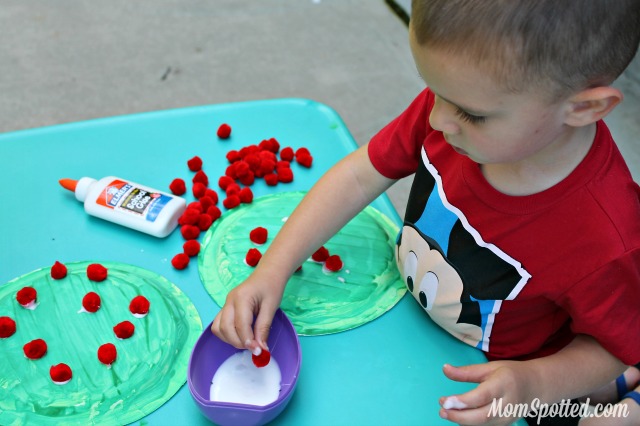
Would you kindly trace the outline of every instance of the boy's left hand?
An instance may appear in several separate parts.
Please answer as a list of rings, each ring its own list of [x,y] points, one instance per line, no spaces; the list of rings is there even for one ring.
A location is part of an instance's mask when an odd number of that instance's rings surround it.
[[[530,403],[533,398],[529,393],[529,373],[526,363],[515,361],[495,361],[487,363],[458,367],[445,365],[443,369],[445,375],[451,380],[465,382],[480,383],[476,388],[463,394],[459,395],[440,398],[440,417],[462,425],[509,425],[518,419],[511,417],[498,417],[491,412],[492,403],[501,399],[503,408],[507,404]]]

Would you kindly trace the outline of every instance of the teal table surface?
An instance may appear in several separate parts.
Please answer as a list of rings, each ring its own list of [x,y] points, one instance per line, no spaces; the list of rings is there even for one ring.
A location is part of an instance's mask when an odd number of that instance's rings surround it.
[[[200,282],[196,262],[192,261],[187,269],[180,271],[171,266],[171,258],[182,250],[183,239],[178,231],[161,240],[87,215],[72,194],[59,186],[58,179],[66,178],[117,176],[165,191],[172,180],[180,176],[190,185],[192,175],[185,162],[196,154],[203,159],[205,171],[215,187],[227,164],[226,152],[274,137],[284,146],[307,147],[315,158],[311,169],[295,167],[293,183],[267,187],[261,179],[251,186],[256,196],[282,191],[307,190],[329,167],[357,147],[344,123],[332,109],[312,101],[300,99],[279,99],[188,108],[108,118],[16,132],[0,135],[0,174],[2,178],[0,220],[3,235],[0,244],[0,284],[39,268],[50,266],[56,261],[69,262],[86,260],[125,262],[156,272],[175,284],[193,301],[205,327],[219,310]],[[473,385],[451,382],[441,373],[444,362],[456,365],[484,362],[485,358],[480,352],[457,341],[434,324],[408,294],[393,309],[374,321],[350,331],[325,336],[301,337],[303,360],[296,392],[288,407],[273,424],[292,425],[423,425],[450,424],[438,417],[438,397],[470,390]],[[148,425],[204,425],[210,423],[198,410],[186,385],[166,404],[137,423]],[[400,225],[400,220],[385,195],[371,204]],[[216,130],[220,123],[228,123],[233,129],[231,139],[217,139]],[[193,195],[186,194],[187,201],[193,201]]]

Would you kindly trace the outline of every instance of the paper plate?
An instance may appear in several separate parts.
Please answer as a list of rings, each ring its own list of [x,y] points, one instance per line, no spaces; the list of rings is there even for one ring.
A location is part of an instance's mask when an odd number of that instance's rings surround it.
[[[89,262],[67,263],[68,273],[64,279],[53,280],[49,267],[34,271],[0,286],[0,315],[12,318],[16,324],[16,333],[0,340],[0,351],[4,360],[0,363],[0,424],[128,424],[146,416],[171,398],[185,382],[190,351],[202,331],[202,324],[194,305],[176,286],[157,274],[134,266],[111,262],[100,262],[108,271],[108,277],[102,282],[89,281],[86,272]],[[31,360],[25,357],[22,346],[35,339],[44,339],[47,345],[47,351],[43,358]],[[49,374],[51,366],[65,363],[71,368],[73,376],[67,384],[59,385],[53,382]],[[16,293],[24,287],[33,287],[37,292],[37,306],[32,310],[24,308],[16,301]],[[141,294],[150,302],[149,314],[139,319],[129,311],[130,300]],[[105,343],[115,344],[118,358],[108,367],[100,362],[97,355],[98,348]],[[96,292],[101,298],[100,309],[93,313],[82,310],[82,299],[89,292]],[[112,328],[123,321],[130,321],[135,327],[134,335],[120,341]]]
[[[292,322],[300,335],[319,335],[344,331],[364,324],[378,317],[393,307],[407,291],[395,264],[394,246],[398,228],[383,214],[368,206],[325,244],[330,253],[340,256],[345,267],[337,272],[327,272],[323,270],[323,265],[309,260],[302,265],[302,270],[292,276],[286,288],[281,306]],[[254,269],[245,263],[246,252],[251,248],[256,248],[263,253],[288,217],[304,196],[304,192],[286,192],[257,198],[251,204],[243,205],[227,213],[213,225],[204,237],[199,259],[199,273],[206,289],[218,305],[222,306],[229,291],[247,278]],[[261,226],[268,230],[268,241],[260,247],[249,239],[250,230]]]

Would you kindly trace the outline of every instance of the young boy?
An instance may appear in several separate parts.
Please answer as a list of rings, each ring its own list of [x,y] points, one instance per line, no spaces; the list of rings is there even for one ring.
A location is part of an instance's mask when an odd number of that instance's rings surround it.
[[[640,39],[640,3],[636,0],[585,0],[578,2],[539,1],[413,0],[409,40],[417,67],[428,88],[400,115],[364,146],[333,167],[312,189],[286,223],[252,275],[230,293],[211,330],[232,345],[258,351],[264,349],[269,326],[290,274],[318,247],[399,178],[416,173],[397,249],[398,265],[409,290],[433,320],[457,338],[484,351],[490,363],[457,368],[445,365],[445,375],[454,380],[480,383],[473,391],[441,399],[441,417],[463,424],[504,424],[514,420],[487,417],[493,398],[503,398],[503,403],[530,403],[535,397],[546,403],[584,396],[612,381],[630,365],[640,363],[640,315],[636,304],[640,297],[640,193],[602,120],[622,99],[622,94],[610,85],[632,60]],[[623,400],[631,414],[625,419],[615,419],[618,424],[640,418],[640,407],[628,398]],[[638,370],[628,369],[625,391],[637,386]]]

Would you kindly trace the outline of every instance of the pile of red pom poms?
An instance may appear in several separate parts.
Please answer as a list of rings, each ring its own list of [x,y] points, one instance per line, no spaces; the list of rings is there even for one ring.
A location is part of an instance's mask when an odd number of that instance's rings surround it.
[[[268,186],[275,186],[280,183],[288,183],[293,181],[294,177],[290,164],[294,161],[306,168],[312,167],[313,158],[307,148],[300,148],[295,151],[290,147],[280,148],[280,143],[274,138],[262,140],[259,144],[245,146],[238,150],[229,150],[225,156],[229,164],[217,183],[220,190],[224,192],[221,204],[228,210],[233,209],[242,204],[247,204],[253,201],[254,196],[251,187],[257,179],[263,179]],[[183,251],[172,258],[171,263],[174,268],[181,270],[187,268],[191,257],[197,256],[200,250],[200,245],[197,240],[202,232],[206,232],[216,220],[220,218],[222,213],[218,205],[221,198],[215,190],[209,187],[209,178],[203,169],[204,162],[200,157],[195,156],[187,161],[187,166],[190,171],[195,173],[192,179],[192,193],[195,199],[187,208],[178,221],[181,234],[186,241],[183,246]],[[185,181],[176,177],[168,187],[174,195],[185,195],[188,190]],[[220,139],[228,139],[231,133],[231,127],[225,123],[219,126],[217,134]],[[256,264],[260,257],[253,256],[251,262]]]

